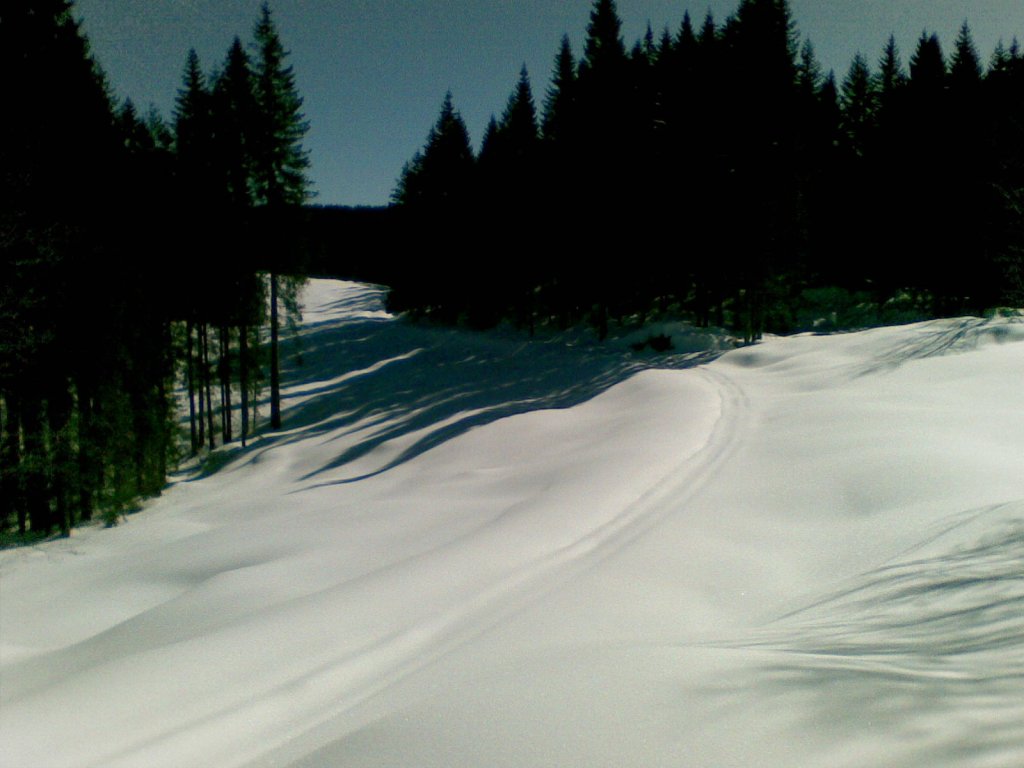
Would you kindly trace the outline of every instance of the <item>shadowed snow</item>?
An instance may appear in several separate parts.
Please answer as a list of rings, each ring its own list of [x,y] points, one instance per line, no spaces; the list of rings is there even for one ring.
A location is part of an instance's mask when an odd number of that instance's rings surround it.
[[[116,530],[82,529],[68,540],[0,553],[0,764],[44,768],[100,766],[580,766],[1006,766],[1024,763],[1024,471],[1023,325],[1008,319],[957,319],[831,336],[802,335],[721,354],[701,339],[668,356],[632,354],[628,343],[600,346],[569,335],[528,342],[512,333],[479,334],[407,324],[388,316],[374,287],[314,280],[306,292],[300,364],[287,353],[284,430],[221,453],[216,472],[182,481]]]

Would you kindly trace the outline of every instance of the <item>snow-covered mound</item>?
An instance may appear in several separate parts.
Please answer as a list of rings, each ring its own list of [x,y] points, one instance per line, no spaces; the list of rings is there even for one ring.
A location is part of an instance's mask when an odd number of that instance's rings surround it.
[[[0,764],[26,768],[202,766],[794,766],[1012,766],[1024,764],[1024,326],[1012,319],[938,321],[834,336],[799,335],[721,354],[712,343],[664,356],[631,353],[628,347],[542,342],[413,326],[387,316],[377,288],[318,280],[307,289],[301,363],[287,370],[285,429],[223,457],[224,466],[205,477],[182,477],[162,498],[115,530],[83,529],[67,540],[0,553]]]

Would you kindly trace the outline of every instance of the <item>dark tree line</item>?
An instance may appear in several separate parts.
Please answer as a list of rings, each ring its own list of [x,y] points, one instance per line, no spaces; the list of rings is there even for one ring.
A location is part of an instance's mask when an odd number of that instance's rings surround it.
[[[467,253],[485,239],[501,242],[482,259],[428,265],[392,285],[391,306],[442,319],[486,325],[503,318],[525,323],[591,321],[603,337],[611,319],[676,305],[702,324],[730,324],[750,342],[767,329],[784,332],[801,326],[801,311],[823,296],[858,302],[881,320],[893,306],[933,315],[979,311],[1003,301],[1020,300],[1024,217],[1024,55],[1015,41],[982,64],[965,22],[948,58],[935,35],[922,34],[906,68],[891,37],[874,66],[859,53],[842,77],[823,73],[809,41],[801,42],[786,0],[745,0],[719,25],[709,13],[698,29],[687,13],[677,30],[649,31],[628,49],[613,0],[595,0],[579,61],[564,37],[539,116],[525,67],[501,117],[492,119],[476,155],[450,93],[424,147],[404,168],[392,199],[413,228],[442,243],[467,234]],[[594,255],[606,255],[613,266],[599,267]]]
[[[180,453],[252,435],[264,379],[263,328],[277,335],[277,298],[294,312],[296,280],[277,278],[275,244],[287,211],[305,199],[307,160],[300,143],[306,127],[283,50],[266,5],[256,25],[253,61],[237,39],[219,72],[207,79],[191,52],[171,126],[153,110],[141,117],[130,100],[118,105],[76,22],[70,0],[9,0],[0,16],[0,50],[12,113],[1,122],[0,293],[0,532],[67,533],[74,524],[100,516],[113,523],[140,498],[159,493]],[[191,434],[182,446],[177,425],[175,390],[181,382],[188,401]],[[271,418],[279,418],[278,391],[271,393]],[[237,435],[232,413],[241,418]]]

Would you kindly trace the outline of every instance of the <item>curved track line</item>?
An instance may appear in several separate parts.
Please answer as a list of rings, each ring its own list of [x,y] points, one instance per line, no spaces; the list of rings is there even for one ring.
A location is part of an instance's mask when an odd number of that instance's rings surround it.
[[[328,661],[310,672],[302,684],[314,686],[323,683],[324,706],[312,708],[320,714],[305,727],[285,738],[276,748],[225,765],[252,767],[278,765],[275,754],[287,762],[309,752],[310,744],[306,740],[310,734],[456,650],[537,603],[583,573],[590,570],[623,549],[695,498],[731,455],[748,423],[749,403],[743,390],[728,376],[706,368],[690,369],[714,386],[720,401],[720,412],[704,446],[675,467],[617,515],[589,531],[570,544],[521,565],[483,589],[466,602],[397,633],[359,657]],[[367,657],[392,658],[390,671],[369,676],[347,692],[342,701],[332,694],[331,680],[358,674],[357,667],[365,667]],[[285,697],[296,682],[292,681],[269,693]],[[289,743],[304,741],[302,752],[288,749]],[[334,734],[313,749],[337,738]]]

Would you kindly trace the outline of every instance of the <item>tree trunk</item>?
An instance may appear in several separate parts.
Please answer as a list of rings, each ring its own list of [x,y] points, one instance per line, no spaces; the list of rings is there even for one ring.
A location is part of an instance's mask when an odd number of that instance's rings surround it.
[[[239,364],[241,419],[241,444],[245,448],[249,429],[249,378],[248,373],[249,369],[248,352],[248,326],[244,323],[240,326],[239,335]]]
[[[70,396],[67,392],[51,393],[47,403],[47,413],[51,446],[51,480],[50,495],[54,500],[56,516],[56,523],[63,537],[68,537],[73,522],[69,496],[72,458],[68,433],[71,404]]]
[[[193,456],[197,454],[201,440],[197,430],[196,413],[193,340],[194,324],[190,317],[186,323],[186,375],[188,391],[189,406],[190,439],[191,455]]]
[[[96,449],[94,434],[92,396],[90,390],[84,383],[81,376],[77,381],[78,441],[78,477],[79,512],[81,520],[88,521],[92,519],[94,508],[94,480],[96,476],[94,469],[94,453]]]
[[[203,324],[199,324],[196,329],[197,335],[196,342],[197,346],[196,353],[196,382],[198,393],[198,448],[200,449],[206,444],[206,402],[204,394],[202,368],[202,335]]]
[[[281,428],[280,385],[279,362],[279,352],[278,348],[279,338],[278,293],[278,277],[276,273],[270,273],[270,305],[271,327],[271,360],[270,364],[271,410],[271,427],[276,430]]]
[[[218,367],[221,390],[222,441],[225,445],[233,440],[232,420],[231,379],[230,354],[230,328],[224,324],[220,329],[220,342],[219,347],[220,354]]]
[[[158,392],[161,421],[159,428],[159,435],[160,441],[157,468],[157,474],[154,478],[154,492],[161,493],[166,481],[168,470],[168,456],[173,437],[173,433],[170,427],[168,410],[169,402],[166,378],[162,377],[158,383]],[[170,349],[169,339],[166,343],[165,349]]]
[[[42,404],[40,395],[29,392],[21,402],[21,420],[23,429],[24,447],[23,457],[25,505],[28,525],[32,530],[48,533],[52,526],[52,522],[47,495],[47,471],[49,467],[49,460],[46,453],[44,426],[41,416]]]
[[[203,323],[201,329],[201,344],[203,389],[205,393],[206,404],[207,430],[210,450],[215,449],[214,419],[212,401],[210,368],[209,359],[209,350],[208,327],[206,323]]]
[[[0,520],[0,527],[4,526],[13,512],[17,515],[19,533],[24,534],[26,530],[26,520],[21,478],[21,456],[20,403],[18,398],[9,391],[4,394],[5,417],[3,427],[3,440],[0,446],[0,472],[2,476]]]

